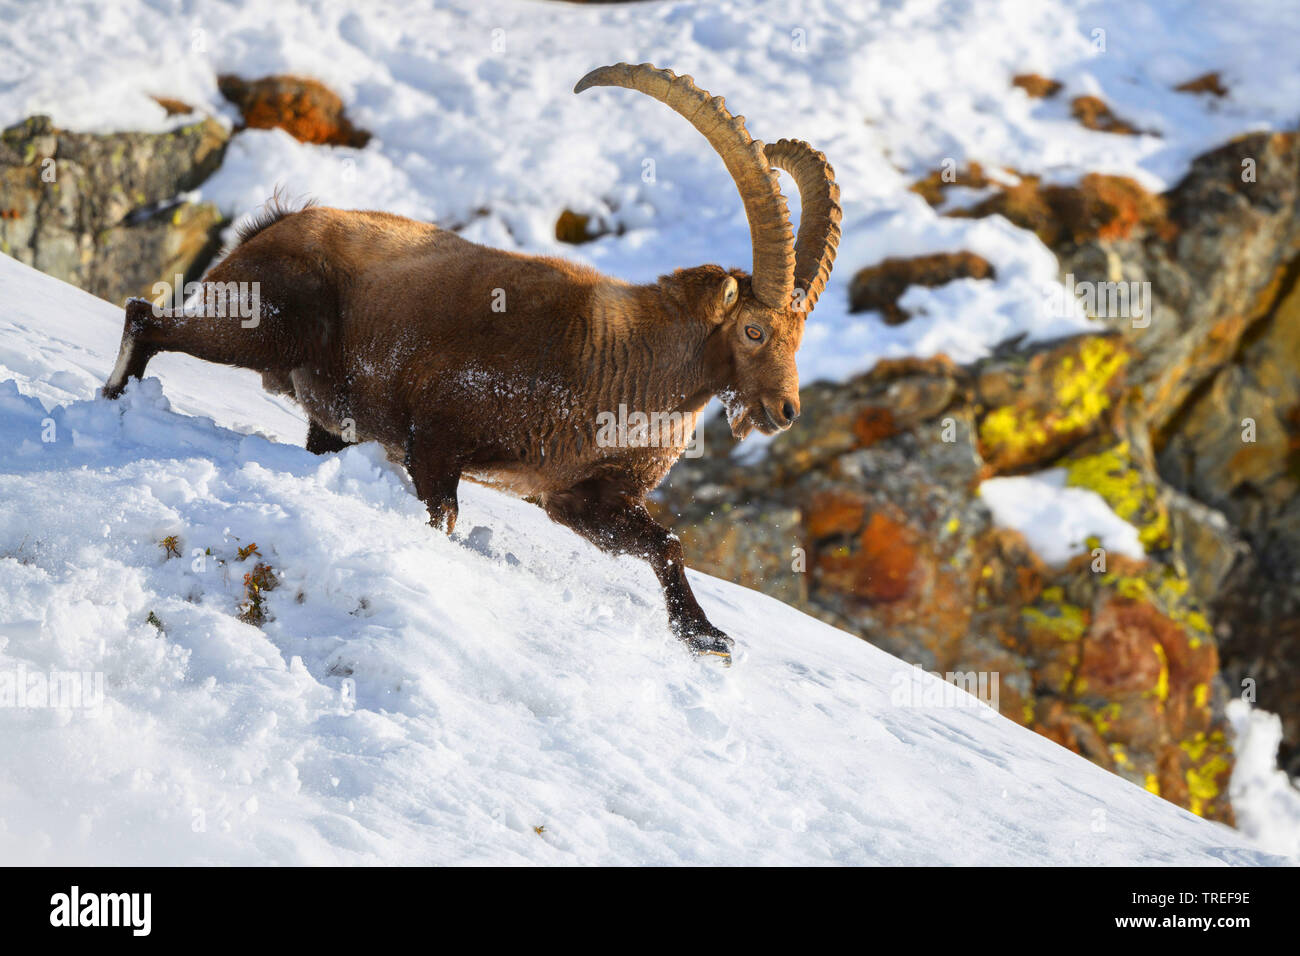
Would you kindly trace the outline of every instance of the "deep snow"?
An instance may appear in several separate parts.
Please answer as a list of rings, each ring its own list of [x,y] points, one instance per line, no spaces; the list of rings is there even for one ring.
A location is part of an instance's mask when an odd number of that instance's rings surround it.
[[[1002,863],[1191,864],[1278,862],[1238,832],[1199,819],[999,716],[959,691],[927,704],[936,685],[900,660],[757,593],[695,573],[691,579],[712,619],[739,640],[739,659],[730,670],[687,656],[669,635],[654,576],[636,560],[607,558],[524,503],[464,485],[459,540],[432,531],[404,476],[369,445],[322,458],[248,432],[255,422],[291,438],[296,419],[245,375],[164,355],[118,404],[92,397],[112,363],[121,320],[116,308],[0,256],[0,614],[0,674],[101,673],[104,694],[95,707],[0,707],[0,861],[48,863]],[[252,543],[281,576],[263,629],[236,620],[245,571],[235,549]],[[167,559],[159,541],[175,534],[182,557]]]

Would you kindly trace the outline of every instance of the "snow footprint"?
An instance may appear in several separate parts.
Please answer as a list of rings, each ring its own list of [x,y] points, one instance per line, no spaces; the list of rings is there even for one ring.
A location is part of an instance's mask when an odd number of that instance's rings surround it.
[[[746,745],[733,731],[731,724],[709,701],[706,696],[693,688],[677,688],[673,694],[674,702],[682,712],[690,732],[711,752],[729,763],[741,763],[746,757]]]

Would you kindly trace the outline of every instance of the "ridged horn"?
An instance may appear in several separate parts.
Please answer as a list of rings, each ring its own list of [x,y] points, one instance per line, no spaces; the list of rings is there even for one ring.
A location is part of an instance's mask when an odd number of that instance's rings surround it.
[[[622,63],[592,70],[573,87],[576,94],[595,86],[616,86],[638,91],[662,102],[691,122],[721,157],[741,195],[750,228],[752,251],[752,288],[757,299],[771,308],[790,307],[794,285],[794,238],[786,203],[761,142],[751,139],[740,116],[734,117],[726,110],[724,100],[698,88],[690,76],[678,76],[671,71],[648,64],[633,65]]]
[[[788,173],[797,185],[801,202],[801,212],[795,248],[794,282],[805,292],[804,313],[812,311],[830,276],[840,239],[842,214],[839,204],[839,190],[834,178],[834,171],[823,154],[802,141],[783,139],[765,147],[766,158],[771,165]]]

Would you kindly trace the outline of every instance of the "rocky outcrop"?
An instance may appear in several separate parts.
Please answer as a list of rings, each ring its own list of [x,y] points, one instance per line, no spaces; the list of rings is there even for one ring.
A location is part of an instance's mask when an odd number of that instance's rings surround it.
[[[1283,758],[1293,772],[1300,772],[1300,693],[1292,677],[1300,666],[1300,511],[1297,501],[1297,436],[1300,432],[1300,301],[1295,290],[1300,273],[1300,137],[1293,133],[1260,133],[1240,138],[1195,160],[1187,177],[1164,197],[1172,231],[1168,237],[1143,229],[1110,243],[1093,241],[1057,249],[1063,271],[1150,284],[1151,323],[1143,328],[1121,315],[1098,316],[1122,333],[1135,354],[1130,373],[1163,480],[1183,495],[1222,514],[1232,532],[1213,556],[1203,553],[1221,535],[1211,532],[1202,547],[1203,563],[1216,568],[1201,595],[1211,608],[1230,682],[1284,718]]]
[[[35,116],[0,133],[0,251],[117,304],[132,296],[152,297],[155,283],[196,280],[220,250],[220,232],[227,224],[214,204],[191,201],[186,197],[220,166],[231,132],[211,117],[199,117],[167,133],[91,134],[56,129],[48,117]],[[282,128],[308,143],[363,147],[370,137],[349,120],[339,97],[317,81],[293,76],[275,76],[246,81],[234,76],[219,77],[220,91],[239,106],[246,128]],[[160,95],[154,99],[172,116],[193,114],[189,104]]]
[[[1050,78],[1034,73],[1027,73],[1014,76],[1012,80],[1012,85],[1025,91],[1030,98],[1036,99],[1053,97],[1063,88],[1063,84]]]
[[[1122,333],[1134,346],[1135,366],[1129,377],[1140,386],[1152,432],[1161,435],[1195,390],[1233,358],[1245,332],[1267,315],[1300,248],[1300,135],[1263,133],[1242,137],[1195,160],[1187,176],[1162,198],[1168,222],[1138,221],[1127,234],[1056,245],[1062,273],[1099,281],[1150,283],[1151,319],[1097,310],[1096,317]]]
[[[1213,71],[1201,75],[1178,85],[1174,87],[1175,91],[1199,94],[1208,94],[1218,98],[1226,97],[1229,91],[1223,83],[1219,71]]]
[[[245,80],[233,74],[218,76],[218,86],[221,93],[239,109],[246,127],[258,129],[283,129],[300,141],[321,145],[364,147],[370,138],[370,133],[354,125],[345,112],[344,104],[338,95],[317,80],[289,75],[276,75],[253,80]]]
[[[963,278],[990,279],[995,277],[995,270],[989,262],[977,254],[964,252],[940,253],[910,258],[890,258],[877,265],[866,267],[856,273],[849,287],[850,312],[877,310],[888,324],[899,324],[909,318],[910,314],[898,305],[898,299],[912,286],[935,287]]]
[[[4,130],[0,137],[0,251],[106,299],[119,303],[133,295],[149,296],[154,282],[173,281],[177,273],[193,279],[217,251],[222,217],[213,204],[189,202],[182,197],[218,168],[228,139],[227,130],[208,117],[166,133],[84,134],[56,129],[47,117],[38,116]]]
[[[612,233],[621,234],[623,229],[608,222],[604,216],[593,216],[564,209],[557,219],[555,230],[556,240],[571,244],[582,244]]]
[[[1296,282],[1300,260],[1293,260],[1264,319],[1249,328],[1229,362],[1199,387],[1165,431],[1158,458],[1162,474],[1171,484],[1224,515],[1229,525],[1248,545],[1213,589],[1214,617],[1220,624],[1229,681],[1234,688],[1247,691],[1265,707],[1282,715],[1285,745],[1282,753],[1293,774],[1300,771],[1300,687],[1294,679],[1300,664],[1300,288]]]
[[[1141,131],[1128,121],[1117,116],[1103,100],[1093,95],[1083,95],[1074,98],[1071,102],[1071,115],[1086,128],[1096,131],[1125,135],[1137,135]]]
[[[1239,138],[1196,159],[1186,177],[1168,193],[1154,196],[1130,178],[1090,173],[1076,185],[1044,185],[1034,176],[991,177],[976,163],[946,179],[937,171],[912,187],[936,207],[953,185],[996,190],[994,195],[951,215],[973,217],[997,214],[1034,233],[1059,256],[1062,275],[1076,288],[1111,285],[1091,303],[1090,313],[1125,336],[1133,346],[1134,368],[1128,377],[1141,388],[1152,430],[1160,432],[1202,382],[1231,359],[1245,330],[1261,320],[1275,300],[1289,264],[1300,251],[1300,181],[1300,137],[1293,133],[1259,133]],[[1149,296],[1150,315],[1138,312],[1143,295]]]

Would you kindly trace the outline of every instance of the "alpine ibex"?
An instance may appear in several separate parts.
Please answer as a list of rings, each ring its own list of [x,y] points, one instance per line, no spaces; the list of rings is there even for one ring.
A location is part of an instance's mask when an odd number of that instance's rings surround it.
[[[743,122],[688,78],[652,66],[620,64],[593,70],[574,89],[619,85],[659,99],[690,121],[718,152],[738,187],[751,229],[753,275],[712,265],[679,270],[648,285],[633,285],[558,258],[532,257],[480,246],[436,226],[384,213],[312,207],[290,212],[277,203],[242,230],[236,248],[208,274],[203,284],[247,284],[261,293],[259,322],[219,321],[192,310],[160,309],[141,299],[128,302],[120,355],[103,393],[114,399],[158,351],[178,351],[213,362],[259,370],[267,387],[292,394],[310,416],[307,448],[321,454],[345,447],[342,435],[381,442],[406,467],[434,525],[450,533],[457,517],[457,483],[465,476],[536,500],[550,517],[612,553],[645,556],[660,579],[673,632],[697,653],[729,657],[733,641],[709,622],[688,585],[680,541],[651,518],[643,502],[683,452],[699,414],[713,395],[722,397],[734,436],[785,430],[800,417],[796,359],[805,321],[828,280],[839,239],[838,189],[825,157],[800,140],[765,145],[750,138]],[[599,420],[623,406],[646,413],[671,413],[688,426],[670,442],[598,441]],[[796,240],[775,169],[788,171],[801,193],[802,215]]]

